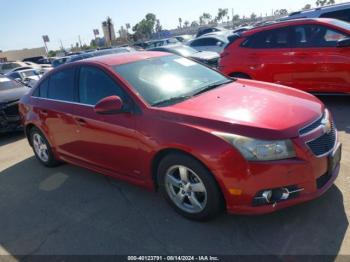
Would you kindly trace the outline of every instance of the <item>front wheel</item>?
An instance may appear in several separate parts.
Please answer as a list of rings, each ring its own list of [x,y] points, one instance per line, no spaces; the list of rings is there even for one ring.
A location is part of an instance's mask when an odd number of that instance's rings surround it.
[[[199,161],[189,156],[182,154],[172,154],[165,157],[161,162],[158,169],[158,179],[160,186],[160,190],[165,198],[176,211],[186,217],[195,220],[207,220],[214,217],[222,210],[223,204],[221,193],[213,176]]]

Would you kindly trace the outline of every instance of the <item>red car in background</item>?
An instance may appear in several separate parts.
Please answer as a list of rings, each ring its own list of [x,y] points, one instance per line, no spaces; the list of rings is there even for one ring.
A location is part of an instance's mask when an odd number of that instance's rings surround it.
[[[219,66],[219,70],[229,76],[252,79],[280,84],[303,90],[308,92],[329,93],[350,93],[350,24],[339,20],[321,18],[319,19],[300,19],[287,21],[259,27],[242,33],[236,40],[227,46],[221,55]]]
[[[338,174],[341,154],[341,148],[331,114],[315,96],[293,89],[256,81],[231,79],[214,70],[185,58],[160,52],[138,52],[134,53],[107,56],[84,60],[61,66],[46,74],[32,91],[21,99],[19,107],[28,140],[38,160],[46,166],[52,167],[62,161],[85,167],[100,173],[129,181],[152,190],[158,188],[177,212],[189,218],[201,220],[211,218],[225,207],[230,213],[255,214],[270,212],[318,197],[331,187]]]

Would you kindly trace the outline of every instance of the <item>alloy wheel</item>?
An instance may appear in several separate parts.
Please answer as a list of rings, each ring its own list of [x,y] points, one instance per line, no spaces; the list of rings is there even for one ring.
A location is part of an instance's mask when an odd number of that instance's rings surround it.
[[[185,166],[181,165],[176,165],[170,167],[167,171],[165,177],[165,185],[166,191],[169,196],[174,203],[182,210],[189,213],[197,213],[201,212],[205,208],[207,201],[207,191],[204,184],[198,175],[193,171]]]

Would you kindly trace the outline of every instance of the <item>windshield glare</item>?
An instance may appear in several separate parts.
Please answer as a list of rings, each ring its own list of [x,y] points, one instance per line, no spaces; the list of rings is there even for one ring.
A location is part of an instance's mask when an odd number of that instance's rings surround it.
[[[177,56],[164,56],[140,61],[123,65],[115,66],[114,70],[130,83],[136,91],[150,105],[156,104],[162,101],[178,97],[189,96],[195,94],[200,90],[215,83],[226,82],[230,79],[217,72],[204,66],[185,58]]]

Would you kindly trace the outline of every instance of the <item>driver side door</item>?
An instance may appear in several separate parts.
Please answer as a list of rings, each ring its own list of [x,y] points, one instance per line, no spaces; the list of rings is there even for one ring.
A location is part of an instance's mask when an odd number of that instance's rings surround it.
[[[119,175],[136,176],[139,174],[137,171],[139,140],[135,128],[135,124],[139,116],[131,112],[125,113],[105,114],[97,114],[93,107],[103,98],[114,95],[118,96],[123,100],[124,107],[128,106],[132,103],[131,99],[116,80],[114,76],[111,75],[103,69],[95,66],[81,66],[78,72],[78,101],[79,105],[73,116],[75,123],[75,145],[73,154],[78,160],[102,169],[116,173]]]

